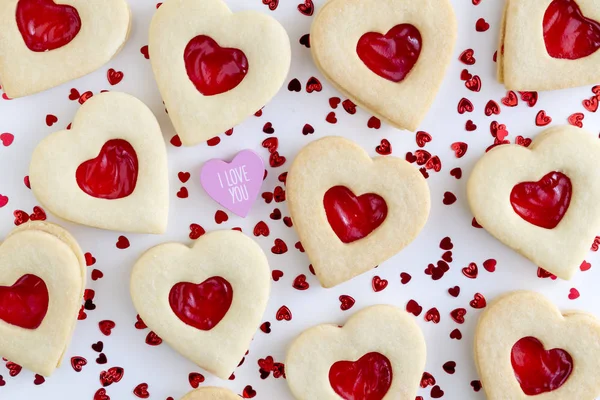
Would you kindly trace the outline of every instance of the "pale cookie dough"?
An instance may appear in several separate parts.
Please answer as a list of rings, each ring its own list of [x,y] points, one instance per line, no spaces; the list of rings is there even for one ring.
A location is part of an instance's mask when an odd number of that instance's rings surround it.
[[[149,328],[180,353],[201,367],[226,380],[235,369],[247,350],[254,334],[259,326],[266,307],[270,291],[270,271],[267,259],[259,246],[251,239],[238,231],[218,231],[201,236],[191,248],[179,243],[168,243],[154,247],[142,255],[133,268],[130,287],[133,303],[140,316]],[[173,312],[169,300],[171,289],[180,282],[199,284],[213,277],[221,277],[228,281],[233,291],[232,303],[222,320],[210,330],[201,330],[185,323]]]
[[[330,0],[324,5],[315,18],[311,30],[311,50],[316,65],[326,78],[341,92],[355,103],[392,125],[401,129],[415,131],[428,111],[436,96],[452,57],[457,34],[457,23],[451,3],[447,0]],[[374,32],[385,34],[392,28],[400,24],[412,24],[419,30],[422,38],[422,48],[419,58],[413,68],[403,81],[397,83],[381,77],[369,69],[357,55],[357,43],[365,33]]]
[[[284,28],[272,17],[253,11],[232,13],[222,0],[166,0],[156,12],[150,27],[149,48],[151,62],[159,88],[175,129],[184,145],[189,146],[201,143],[228,130],[259,110],[274,97],[284,82],[291,64],[291,50],[288,36]],[[220,47],[240,49],[248,60],[248,72],[239,85],[228,91],[217,95],[205,96],[198,91],[188,76],[184,59],[184,52],[189,42],[198,35],[206,35],[216,41]]]
[[[484,155],[475,166],[467,184],[467,191],[470,208],[478,223],[499,240],[531,260],[535,264],[563,279],[570,279],[583,261],[595,237],[600,231],[600,208],[597,203],[600,196],[600,170],[598,164],[600,157],[600,142],[597,137],[581,129],[567,125],[548,129],[536,137],[528,148],[517,145],[504,145],[496,147]],[[510,193],[516,185],[523,182],[536,182],[552,171],[562,172],[570,178],[572,185],[572,194],[570,204],[560,223],[554,229],[547,229],[529,223],[515,212],[510,201]]]
[[[506,0],[506,7],[501,30],[501,38],[497,61],[498,65],[498,80],[511,90],[525,91],[552,90],[580,86],[597,83],[600,79],[600,71],[597,67],[600,62],[600,51],[576,60],[552,58],[547,51],[543,34],[543,22],[546,11],[553,0]],[[600,8],[596,0],[575,0],[584,17],[600,22]]]
[[[352,316],[343,327],[333,324],[320,325],[306,330],[293,342],[288,350],[285,364],[286,370],[286,380],[294,397],[299,400],[339,400],[340,396],[333,389],[329,379],[329,373],[333,364],[340,361],[350,361],[354,362],[369,353],[379,353],[388,359],[392,368],[392,383],[382,400],[414,400],[424,370],[426,358],[426,344],[421,330],[408,313],[396,307],[385,305],[377,305],[363,309]]]
[[[600,395],[600,381],[594,377],[600,368],[600,322],[590,314],[577,311],[561,313],[553,303],[538,293],[527,291],[519,291],[503,295],[487,306],[486,310],[481,315],[476,329],[474,341],[474,351],[475,359],[483,387],[490,400],[522,400],[535,398],[541,400],[563,400],[567,399],[592,400]],[[511,364],[511,352],[515,343],[524,337],[534,337],[542,343],[546,351],[552,349],[561,349],[569,353],[573,361],[573,370],[563,385],[554,390],[533,396],[526,395],[521,388]]]
[[[162,233],[166,230],[168,215],[168,171],[166,147],[158,122],[146,105],[139,100],[125,93],[107,92],[93,97],[86,101],[75,116],[71,129],[57,132],[42,140],[34,151],[30,166],[30,182],[34,194],[47,210],[62,218],[85,225],[106,229],[130,232],[151,233]],[[139,167],[135,190],[127,197],[112,200],[93,197],[82,190],[76,181],[76,170],[83,162],[96,158],[106,142],[113,139],[127,140],[136,152]]]
[[[373,159],[359,146],[350,140],[339,137],[327,137],[307,145],[299,154],[292,164],[287,179],[287,198],[295,229],[321,283],[325,287],[333,287],[369,270],[388,259],[410,244],[417,236],[427,221],[430,209],[430,194],[426,180],[419,171],[403,159],[387,156]],[[387,216],[381,225],[367,236],[351,243],[346,244],[336,235],[328,221],[324,205],[324,194],[334,186],[345,186],[357,196],[367,193],[377,194],[385,200],[388,208]]]
[[[47,287],[49,298],[48,310],[40,326],[35,329],[28,329],[7,323],[0,318],[0,356],[16,363],[38,374],[49,376],[60,364],[73,333],[85,286],[85,260],[82,252],[74,238],[65,230],[58,226],[43,222],[31,222],[14,229],[0,246],[0,286],[11,286],[25,275],[32,274],[42,279]]]
[[[214,387],[205,387],[193,391],[184,396],[181,400],[238,400],[241,398],[239,396],[227,389]]]
[[[99,1],[77,0],[56,0],[55,3],[73,6],[77,11],[81,20],[81,30],[71,42],[62,47],[44,52],[32,52],[26,45],[16,22],[16,11],[18,0],[0,0],[0,24],[3,28],[0,32],[0,81],[5,93],[11,98],[22,97],[49,89],[93,72],[109,61],[121,50],[128,38],[131,24],[131,13],[126,0],[105,0]]]

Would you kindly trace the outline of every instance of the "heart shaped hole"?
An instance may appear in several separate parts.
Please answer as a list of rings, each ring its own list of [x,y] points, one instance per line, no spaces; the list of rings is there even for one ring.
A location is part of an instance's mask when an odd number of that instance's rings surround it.
[[[44,52],[54,50],[62,47],[70,43],[78,34],[81,29],[82,23],[77,9],[68,5],[61,5],[57,4],[52,0],[19,0],[17,4],[16,15],[16,20],[18,28],[22,36],[26,46],[33,52]]]
[[[214,328],[226,315],[232,303],[233,297],[233,289],[230,283],[225,279],[221,277],[212,277],[199,284],[184,282],[178,283],[172,287],[169,296],[169,302],[172,310],[183,323],[203,331],[208,331]]]
[[[570,180],[564,173],[554,171],[547,174],[540,180],[536,182],[524,182],[517,185],[512,189],[510,196],[510,201],[514,210],[521,218],[534,225],[547,229],[553,229],[560,223],[567,211],[572,197],[572,185]]]
[[[356,361],[339,361],[333,364],[329,371],[329,378],[330,384],[334,391],[344,400],[382,400],[390,389],[393,376],[392,367],[388,358],[377,352],[372,352],[366,354]]]
[[[31,274],[26,274],[19,279],[11,286],[0,286],[0,319],[9,324],[17,326],[26,329],[33,330],[38,328],[44,319],[48,310],[49,298],[49,294],[45,282],[40,278]]]

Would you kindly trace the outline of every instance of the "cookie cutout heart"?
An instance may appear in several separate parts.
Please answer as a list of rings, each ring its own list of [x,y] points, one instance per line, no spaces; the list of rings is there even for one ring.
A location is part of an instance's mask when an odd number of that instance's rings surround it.
[[[195,390],[191,392],[184,396],[181,400],[239,400],[239,396],[227,389],[215,387],[204,387]]]
[[[18,0],[16,12],[17,25],[27,47],[32,51],[37,52],[44,52],[57,49],[70,43],[77,35],[81,29],[81,19],[76,8],[68,5],[57,4],[52,0]]]
[[[75,117],[71,129],[57,132],[42,140],[34,151],[30,167],[29,179],[34,194],[47,210],[62,218],[85,225],[106,229],[130,232],[153,233],[162,233],[166,228],[168,216],[168,172],[166,148],[157,120],[149,109],[139,100],[127,94],[115,92],[107,92],[90,98],[81,107]]]
[[[0,319],[9,324],[26,329],[37,329],[41,324],[48,310],[49,296],[47,287],[44,281],[36,275],[30,274],[26,274],[21,277],[11,286],[0,286]]]
[[[562,349],[557,349],[545,350],[543,345],[537,338],[531,337],[525,337],[516,342],[511,351],[511,364],[515,373],[515,376],[521,388],[526,395],[531,396],[553,391],[561,387],[567,380],[571,374],[573,369],[573,360],[570,354]]]
[[[138,172],[138,162],[137,155],[134,148],[127,141],[120,139],[114,139],[106,142],[100,150],[98,157],[80,164],[76,171],[76,178],[78,185],[82,191],[93,197],[112,200],[117,199],[124,198],[132,194],[136,187]]]
[[[499,240],[531,260],[536,265],[563,279],[570,279],[584,259],[595,236],[600,229],[600,208],[596,205],[600,194],[600,171],[596,168],[600,155],[600,143],[592,134],[573,126],[561,126],[546,130],[535,138],[528,148],[516,145],[499,146],[486,153],[476,165],[468,181],[467,192],[471,210],[478,223]]]
[[[289,171],[287,179],[287,198],[294,225],[319,280],[324,287],[332,287],[348,280],[378,265],[397,253],[413,241],[426,223],[430,207],[429,189],[425,180],[418,170],[403,159],[388,156],[371,159],[365,151],[350,140],[338,137],[328,137],[309,144],[298,155]]]
[[[331,366],[329,373],[329,379],[331,386],[334,390],[341,398],[349,400],[358,398],[362,399],[379,400],[383,399],[391,386],[393,375],[392,366],[388,358],[380,353],[376,352],[371,352],[363,356],[355,362],[349,361],[338,361]]]
[[[3,28],[0,37],[0,74],[4,91],[9,98],[17,98],[44,91],[93,72],[109,61],[121,50],[128,38],[131,21],[131,13],[126,0],[107,0],[100,3],[83,0],[71,0],[67,2],[55,0],[6,0],[0,10],[0,22]]]
[[[218,276],[208,278],[208,279],[197,285],[189,282],[180,282],[173,286],[169,294],[169,302],[172,310],[182,322],[201,330],[208,331],[212,329],[220,322],[230,309],[233,298],[233,290],[230,283],[225,279]]]
[[[0,246],[0,353],[7,359],[44,376],[50,376],[61,362],[74,330],[84,290],[86,270],[85,258],[75,239],[65,230],[55,225],[42,222],[29,222],[14,229]]]
[[[319,399],[326,400],[344,399],[349,400],[381,400],[391,398],[402,400],[414,400],[417,392],[425,364],[426,351],[424,338],[418,326],[406,312],[398,308],[385,305],[377,305],[362,310],[353,315],[342,328],[332,324],[316,326],[305,331],[290,345],[285,362],[287,382],[294,397],[299,400]]]
[[[570,179],[563,173],[554,171],[547,174],[539,181],[535,182],[523,182],[516,185],[512,190],[510,196],[511,205],[516,213],[529,223],[547,229],[554,229],[560,222],[567,211],[570,204],[572,193],[572,185]]]
[[[270,292],[270,271],[266,257],[258,245],[251,239],[236,231],[219,231],[206,234],[199,238],[191,248],[177,243],[170,243],[157,246],[143,254],[133,268],[130,287],[133,303],[140,316],[149,328],[181,354],[203,368],[226,380],[237,366],[247,350],[254,334],[260,325]]]
[[[344,243],[350,243],[362,239],[367,236],[381,225],[387,216],[387,205],[384,199],[379,195],[372,193],[368,193],[357,196],[349,189],[343,186],[334,186],[325,193],[323,201],[328,222],[340,240]]]
[[[544,40],[548,54],[553,58],[574,60],[586,57],[596,52],[600,46],[600,24],[596,21],[586,18],[582,13],[575,0],[553,0],[548,7],[545,13],[543,22]]]
[[[535,0],[524,4],[517,0],[507,0],[501,27],[499,48],[497,56],[498,80],[510,90],[519,91],[535,91],[560,89],[596,83],[600,78],[600,72],[596,67],[600,61],[600,8],[595,0]]]
[[[248,61],[243,51],[233,48],[221,48],[216,41],[205,35],[199,35],[192,39],[188,44],[184,52],[184,58],[188,76],[194,84],[199,92],[205,96],[211,96],[227,92],[233,89],[239,85],[245,77],[248,71]]]
[[[480,317],[475,334],[475,359],[483,387],[489,400],[507,399],[524,400],[534,397],[546,400],[573,399],[594,399],[600,395],[600,382],[593,378],[600,364],[600,323],[593,315],[578,311],[571,311],[562,314],[551,302],[538,293],[525,291],[504,294],[488,305]]]
[[[416,63],[419,57],[422,46],[422,39],[419,30],[414,26],[410,24],[401,24],[394,27],[384,35],[374,32],[365,33],[358,42],[357,47],[357,53],[359,57],[371,71],[384,78],[393,82],[400,82],[405,79]]]
[[[446,0],[383,0],[334,0],[326,3],[316,15],[311,28],[311,51],[316,65],[326,78],[345,96],[380,119],[400,129],[416,130],[433,102],[452,57],[457,28],[456,19],[450,2]]]
[[[261,109],[279,90],[286,78],[291,60],[290,42],[285,29],[272,17],[253,11],[232,13],[222,0],[210,0],[199,2],[195,0],[171,0],[163,4],[156,12],[151,24],[149,43],[150,59],[159,88],[173,124],[183,145],[190,146],[203,142],[226,131]]]

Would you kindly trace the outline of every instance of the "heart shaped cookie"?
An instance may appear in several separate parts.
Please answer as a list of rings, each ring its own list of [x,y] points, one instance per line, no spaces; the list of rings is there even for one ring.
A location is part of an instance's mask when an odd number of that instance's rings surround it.
[[[340,400],[364,399],[375,400],[414,400],[425,365],[426,355],[425,340],[419,327],[406,312],[396,307],[385,305],[377,305],[359,311],[341,328],[334,324],[317,326],[305,331],[291,344],[286,356],[286,380],[294,397],[299,400]]]
[[[600,230],[600,208],[597,203],[600,193],[600,171],[597,167],[600,156],[600,143],[596,137],[581,129],[570,126],[561,126],[546,130],[533,140],[529,148],[517,145],[505,145],[494,148],[482,157],[475,167],[469,179],[467,189],[469,204],[477,222],[500,241],[518,251],[537,265],[563,279],[570,279],[585,257],[595,236]]]
[[[219,231],[203,235],[191,248],[177,243],[162,244],[149,250],[137,261],[132,272],[130,289],[134,305],[144,322],[159,336],[176,350],[201,367],[226,380],[235,369],[247,350],[251,340],[260,323],[268,300],[270,289],[270,271],[267,259],[261,249],[254,241],[237,231]]]
[[[11,98],[22,97],[48,89],[90,73],[101,67],[117,54],[127,41],[131,22],[131,14],[126,0],[105,0],[101,2],[91,2],[84,0],[3,0],[0,9],[0,22],[3,28],[0,34],[0,77],[4,91]]]
[[[600,77],[597,65],[600,61],[600,7],[595,0],[532,0],[523,5],[521,1],[507,0],[500,38],[500,48],[497,61],[498,69],[498,78],[508,89],[521,91],[552,90],[597,83]]]
[[[541,295],[534,292],[521,291],[503,295],[488,306],[479,319],[475,335],[475,359],[483,387],[489,400],[509,399],[514,400],[535,398],[542,400],[556,400],[571,399],[592,400],[600,396],[600,381],[594,378],[600,366],[600,322],[590,314],[574,311],[562,314],[552,303]]]
[[[30,166],[30,177],[31,187],[38,200],[50,211],[62,218],[78,223],[104,229],[146,233],[162,233],[166,229],[168,214],[168,170],[166,148],[158,122],[150,110],[139,100],[125,93],[109,92],[92,97],[81,106],[70,129],[57,132],[42,140],[34,151]]]
[[[401,129],[416,130],[430,107],[438,91],[452,56],[457,34],[456,20],[451,3],[447,0],[331,0],[325,4],[314,19],[310,34],[312,54],[316,65],[327,79],[340,91],[354,102],[388,123]]]
[[[85,259],[75,239],[66,231],[58,226],[42,222],[31,222],[15,229],[0,246],[0,353],[3,357],[39,374],[49,376],[60,364],[75,327],[85,285]]]
[[[196,145],[224,132],[238,124],[264,106],[278,91],[286,78],[291,60],[290,42],[285,30],[273,17],[250,11],[233,14],[222,0],[169,0],[158,9],[151,23],[149,45],[150,59],[159,88],[173,124],[183,144],[187,146]]]
[[[309,144],[298,155],[290,169],[287,179],[287,198],[294,225],[319,280],[324,287],[332,287],[348,280],[376,266],[396,254],[414,240],[426,223],[430,208],[429,188],[422,174],[405,160],[389,156],[371,159],[363,149],[351,141],[340,137],[328,137]]]
[[[238,400],[241,398],[235,394],[227,389],[215,387],[205,387],[192,391],[185,396],[180,400]]]

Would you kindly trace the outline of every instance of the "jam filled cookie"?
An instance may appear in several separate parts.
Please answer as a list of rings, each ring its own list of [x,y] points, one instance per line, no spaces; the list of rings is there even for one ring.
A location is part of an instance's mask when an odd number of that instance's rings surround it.
[[[159,336],[176,350],[201,367],[226,380],[237,366],[247,350],[253,336],[260,324],[270,292],[270,271],[266,256],[254,241],[238,231],[219,231],[203,235],[191,248],[182,244],[170,243],[157,246],[144,253],[133,268],[130,288],[134,305],[143,321]]]
[[[596,83],[600,80],[600,71],[597,67],[600,61],[600,6],[596,0],[530,0],[525,2],[518,0],[507,0],[500,38],[500,48],[498,52],[498,78],[508,89],[524,91],[537,90],[551,90],[579,86]]]
[[[213,387],[205,387],[192,391],[185,396],[180,400],[238,400],[241,398],[229,390],[221,388]]]
[[[430,107],[438,91],[452,56],[457,34],[456,19],[450,1],[446,0],[330,0],[322,8],[314,20],[311,30],[311,50],[316,65],[331,83],[354,102],[388,123],[401,129],[416,130]]]
[[[535,398],[541,400],[563,400],[567,399],[592,400],[600,396],[600,381],[594,377],[600,367],[600,322],[592,315],[576,311],[571,311],[563,314],[547,299],[535,292],[520,291],[504,295],[489,305],[480,317],[475,334],[475,359],[483,387],[490,400],[510,399],[515,400]]]
[[[105,0],[99,1],[77,0],[0,0],[0,24],[3,28],[0,32],[0,79],[6,95],[12,98],[25,96],[54,87],[92,72],[104,65],[121,50],[128,38],[131,21],[131,14],[126,0]]]
[[[570,279],[584,259],[596,234],[600,231],[600,208],[597,203],[600,196],[600,170],[598,164],[600,157],[600,141],[591,134],[581,129],[570,126],[561,126],[546,130],[535,139],[528,148],[517,145],[505,145],[494,148],[483,156],[476,165],[468,181],[467,191],[470,207],[478,223],[504,244],[516,250],[539,266],[563,279]]]
[[[31,222],[15,229],[0,246],[0,355],[5,358],[41,375],[48,376],[59,366],[69,343],[75,327],[85,285],[85,260],[82,252],[74,238],[66,231],[58,226],[42,222]]]
[[[287,382],[295,398],[299,400],[392,400],[414,400],[425,365],[426,355],[426,347],[424,338],[420,329],[411,317],[404,311],[396,307],[385,305],[377,305],[358,311],[342,328],[334,324],[319,325],[303,332],[290,346],[285,363]]]
[[[291,60],[290,42],[285,29],[272,17],[251,11],[232,13],[222,0],[168,0],[157,10],[150,27],[149,49],[151,62],[158,85],[172,122],[184,145],[189,146],[198,144],[226,131],[263,107],[278,91],[286,78]]]
[[[31,188],[38,199],[48,210],[60,217],[81,224],[106,229],[145,233],[162,233],[166,229],[168,214],[168,172],[166,148],[158,122],[150,110],[139,100],[125,93],[107,92],[93,97],[86,101],[77,114],[70,129],[54,133],[43,140],[34,151],[30,167]]]
[[[396,254],[414,240],[426,223],[430,208],[429,188],[422,174],[405,160],[389,156],[371,159],[363,149],[351,141],[340,137],[328,137],[309,144],[300,152],[290,169],[287,179],[287,198],[295,227],[319,280],[324,287],[332,287],[348,280],[374,267]]]

